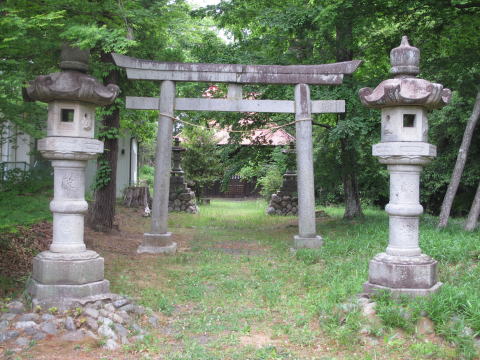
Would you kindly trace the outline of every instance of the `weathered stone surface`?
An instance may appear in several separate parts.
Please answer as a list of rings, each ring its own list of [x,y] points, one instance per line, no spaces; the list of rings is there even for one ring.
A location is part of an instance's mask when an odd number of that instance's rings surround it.
[[[72,317],[66,317],[64,325],[66,330],[72,331],[76,330],[76,326],[74,321]]]
[[[362,308],[362,315],[369,319],[375,316],[376,314],[375,308],[376,304],[375,302],[367,302]]]
[[[121,338],[129,336],[129,331],[123,326],[119,324],[115,324],[115,330],[116,332]]]
[[[373,90],[369,88],[364,88],[359,91],[360,97],[363,104],[368,107],[380,108],[396,106],[407,104],[410,106],[421,106],[430,109],[442,107],[450,101],[451,93],[450,89],[444,89],[441,84],[434,83],[414,77],[419,73],[419,65],[420,51],[416,48],[409,45],[408,38],[404,36],[399,47],[392,49],[390,57],[392,67],[391,72],[396,75],[394,79],[389,79],[384,81]]]
[[[54,321],[46,321],[40,325],[40,330],[50,335],[54,335],[58,333],[57,327]]]
[[[71,303],[75,303],[79,299],[98,296],[109,293],[109,281],[105,280],[81,285],[46,285],[39,283],[32,279],[29,287],[29,291],[35,299],[37,304],[41,304],[47,307],[52,306],[56,306],[60,308],[68,307]]]
[[[422,317],[418,320],[416,328],[418,334],[427,335],[434,334],[435,327],[434,324],[429,318],[426,317]]]
[[[25,308],[24,304],[22,302],[18,301],[14,301],[6,305],[9,311],[9,313],[14,314],[19,314],[24,312]]]
[[[150,316],[148,319],[149,324],[153,327],[156,328],[159,326],[158,319],[156,316]]]
[[[117,336],[110,326],[104,324],[100,326],[98,330],[98,334],[102,336],[116,340],[117,338]]]
[[[46,334],[42,332],[38,332],[36,333],[32,336],[32,340],[38,341],[42,340],[46,338]]]
[[[0,316],[0,320],[5,320],[10,321],[14,319],[17,315],[18,314],[12,313],[5,313]]]
[[[25,347],[29,345],[30,341],[28,338],[24,337],[20,337],[15,340],[16,345],[20,346],[21,347]]]
[[[117,300],[112,303],[115,308],[118,308],[123,306],[129,303],[129,300],[127,299],[120,299],[118,300]]]
[[[104,305],[104,309],[111,313],[113,313],[115,311],[115,307],[110,303]]]
[[[66,333],[62,335],[60,339],[64,341],[71,341],[76,342],[84,340],[86,336],[86,332],[82,329],[78,330],[72,331]]]
[[[9,321],[5,320],[1,320],[3,321],[0,321],[0,331],[3,330],[7,329],[8,328],[10,324]]]
[[[436,154],[436,147],[428,143],[428,127],[427,110],[441,107],[449,101],[452,92],[441,85],[414,77],[419,73],[419,64],[420,50],[409,45],[407,37],[403,37],[401,45],[391,51],[392,72],[396,78],[383,81],[375,90],[367,88],[361,89],[359,93],[362,103],[368,107],[382,108],[381,129],[381,142],[373,146],[373,155],[379,157],[380,162],[387,165],[390,176],[390,200],[385,209],[389,216],[389,243],[385,253],[378,254],[369,264],[369,281],[363,285],[366,292],[373,292],[379,290],[390,290],[394,295],[407,294],[414,296],[428,295],[436,291],[442,284],[437,282],[436,269],[436,261],[421,253],[419,245],[419,216],[424,212],[419,200],[420,174],[423,166],[429,163]]]
[[[38,322],[36,321],[40,320],[40,315],[39,315],[35,313],[28,313],[21,315],[18,319],[18,321],[33,321]]]
[[[56,319],[56,317],[54,315],[50,314],[43,314],[41,317],[42,320],[45,321],[50,321]]]
[[[98,310],[93,308],[94,307],[87,307],[86,309],[85,307],[83,314],[86,316],[96,319],[99,317],[99,312]]]
[[[82,251],[81,253],[65,254],[57,254],[46,250],[35,257],[33,263],[33,278],[41,284],[68,285],[79,285],[102,281],[104,276],[104,260],[95,251]]]
[[[117,350],[119,348],[119,344],[112,339],[108,339],[105,344],[104,347],[106,349],[112,351]]]
[[[302,237],[298,235],[294,235],[294,247],[295,249],[304,248],[318,248],[322,246],[323,244],[323,239],[318,235],[311,237]]]
[[[268,216],[269,215],[294,216],[298,215],[297,214],[298,198],[296,197],[297,191],[296,173],[287,172],[283,177],[283,181],[282,185],[280,189],[276,194],[272,194],[270,202],[266,212]]]
[[[30,82],[30,86],[26,88],[25,100],[30,101],[36,101],[50,102],[56,100],[81,101],[98,105],[107,105],[113,102],[119,92],[119,86],[112,84],[105,86],[93,77],[89,75],[76,71],[64,71],[60,72],[38,76],[35,80]]]
[[[19,336],[19,332],[14,330],[8,330],[6,331],[0,331],[0,343],[6,342]]]
[[[37,326],[31,326],[33,327],[28,327],[24,329],[24,334],[26,335],[30,335],[30,336],[39,331],[39,327]]]
[[[142,246],[141,244],[137,250],[137,253],[165,254],[172,254],[176,253],[177,248],[177,244],[171,241],[171,233],[161,234],[155,234],[145,233],[144,236]]]
[[[394,289],[431,289],[437,282],[436,266],[437,262],[426,255],[412,256],[393,256],[382,253],[377,255],[371,260],[369,268],[369,283],[378,285]]]
[[[97,320],[94,319],[90,317],[87,317],[86,319],[86,323],[89,328],[94,331],[97,331],[99,327]]]
[[[29,327],[35,327],[39,326],[34,322],[32,321],[19,321],[15,323],[15,328],[18,329],[25,329]]]

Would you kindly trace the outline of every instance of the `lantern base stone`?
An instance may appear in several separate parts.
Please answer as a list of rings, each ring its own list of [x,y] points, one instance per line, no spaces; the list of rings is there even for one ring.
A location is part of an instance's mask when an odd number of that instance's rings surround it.
[[[394,294],[405,294],[415,296],[429,295],[437,291],[443,283],[437,281],[436,261],[430,257],[423,254],[416,256],[394,256],[384,253],[380,253],[371,260],[369,266],[369,281],[363,285],[365,292],[370,293],[380,290],[389,290]]]
[[[318,248],[322,247],[323,243],[323,241],[322,237],[318,235],[311,237],[303,237],[299,235],[295,235],[294,238],[294,249],[307,248]]]
[[[42,284],[32,279],[28,286],[28,291],[32,297],[32,303],[35,307],[38,305],[45,308],[52,307],[56,307],[59,309],[64,309],[69,308],[77,304],[87,302],[92,299],[99,300],[105,299],[110,297],[109,286],[110,284],[108,280],[104,280],[80,285],[62,285]]]
[[[88,250],[77,253],[57,253],[49,251],[45,251],[37,255],[33,260],[33,269],[32,278],[41,284],[52,285],[80,285],[97,282],[104,280],[104,259],[98,255],[95,251]]]
[[[85,298],[89,298],[93,296],[100,297],[109,293],[109,281],[104,279],[104,259],[97,253],[90,250],[74,253],[57,253],[49,251],[42,252],[35,257],[33,261],[33,269],[32,278],[28,286],[28,290],[35,304],[43,306],[62,308],[66,307]]]
[[[171,241],[171,234],[172,233],[168,232],[164,234],[159,234],[145,233],[142,244],[137,248],[137,253],[166,254],[172,254],[176,253],[177,248],[177,244]]]

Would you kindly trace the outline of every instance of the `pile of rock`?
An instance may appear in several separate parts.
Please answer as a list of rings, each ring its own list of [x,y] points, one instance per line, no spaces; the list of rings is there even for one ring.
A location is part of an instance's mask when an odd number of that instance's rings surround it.
[[[169,204],[168,208],[169,212],[176,211],[180,211],[190,213],[197,213],[198,211],[195,194],[187,185],[185,181],[183,176],[173,176],[173,174],[170,178],[170,183]]]
[[[297,215],[298,209],[298,198],[294,196],[284,195],[279,195],[277,191],[277,194],[272,194],[271,200],[267,209],[267,215],[279,215],[286,216],[293,215],[291,216]]]
[[[282,177],[284,178],[282,186],[278,192],[272,195],[267,211],[267,215],[280,215],[284,216],[293,215],[291,216],[297,215],[298,209],[298,198],[296,195],[297,188],[296,178],[296,174],[287,173]]]
[[[140,321],[146,321],[155,328],[158,324],[158,318],[149,310],[133,303],[127,298],[113,294],[108,300],[99,300],[62,311],[55,308],[44,309],[37,307],[31,311],[20,301],[14,301],[5,305],[5,311],[0,317],[0,344],[12,352],[17,352],[41,340],[54,337],[62,341],[80,341],[90,338],[102,341],[104,349],[113,350],[119,348],[120,344],[127,344],[143,340],[146,332],[139,324]]]

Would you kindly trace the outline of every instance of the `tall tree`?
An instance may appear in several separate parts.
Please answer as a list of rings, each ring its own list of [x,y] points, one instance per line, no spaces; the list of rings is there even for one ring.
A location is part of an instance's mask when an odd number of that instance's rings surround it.
[[[478,92],[472,113],[467,123],[455,165],[449,185],[443,202],[439,219],[438,228],[445,228],[447,225],[455,195],[458,189],[467,158],[468,153],[474,131],[480,116],[480,92]]]
[[[480,214],[480,181],[475,195],[475,196],[468,216],[464,226],[465,230],[469,231],[473,231],[478,225],[478,222]]]

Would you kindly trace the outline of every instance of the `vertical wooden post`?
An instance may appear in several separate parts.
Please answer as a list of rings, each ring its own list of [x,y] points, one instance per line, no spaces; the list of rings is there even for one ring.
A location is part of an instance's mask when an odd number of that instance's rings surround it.
[[[160,96],[158,125],[155,164],[154,191],[152,203],[152,210],[151,233],[145,233],[143,242],[137,251],[140,253],[144,252],[155,253],[171,253],[176,251],[176,244],[170,240],[171,235],[168,231],[168,205],[170,180],[173,126],[174,107],[176,91],[175,81],[162,81],[160,88]]]
[[[296,139],[297,175],[298,197],[298,217],[299,235],[294,236],[294,248],[317,248],[322,246],[323,242],[321,237],[316,235],[315,212],[314,180],[313,169],[312,121],[310,93],[308,84],[297,84],[295,87],[295,109],[296,131]]]
[[[237,84],[233,83],[229,83],[228,86],[227,99],[242,100],[243,96],[242,91],[242,85]]]

